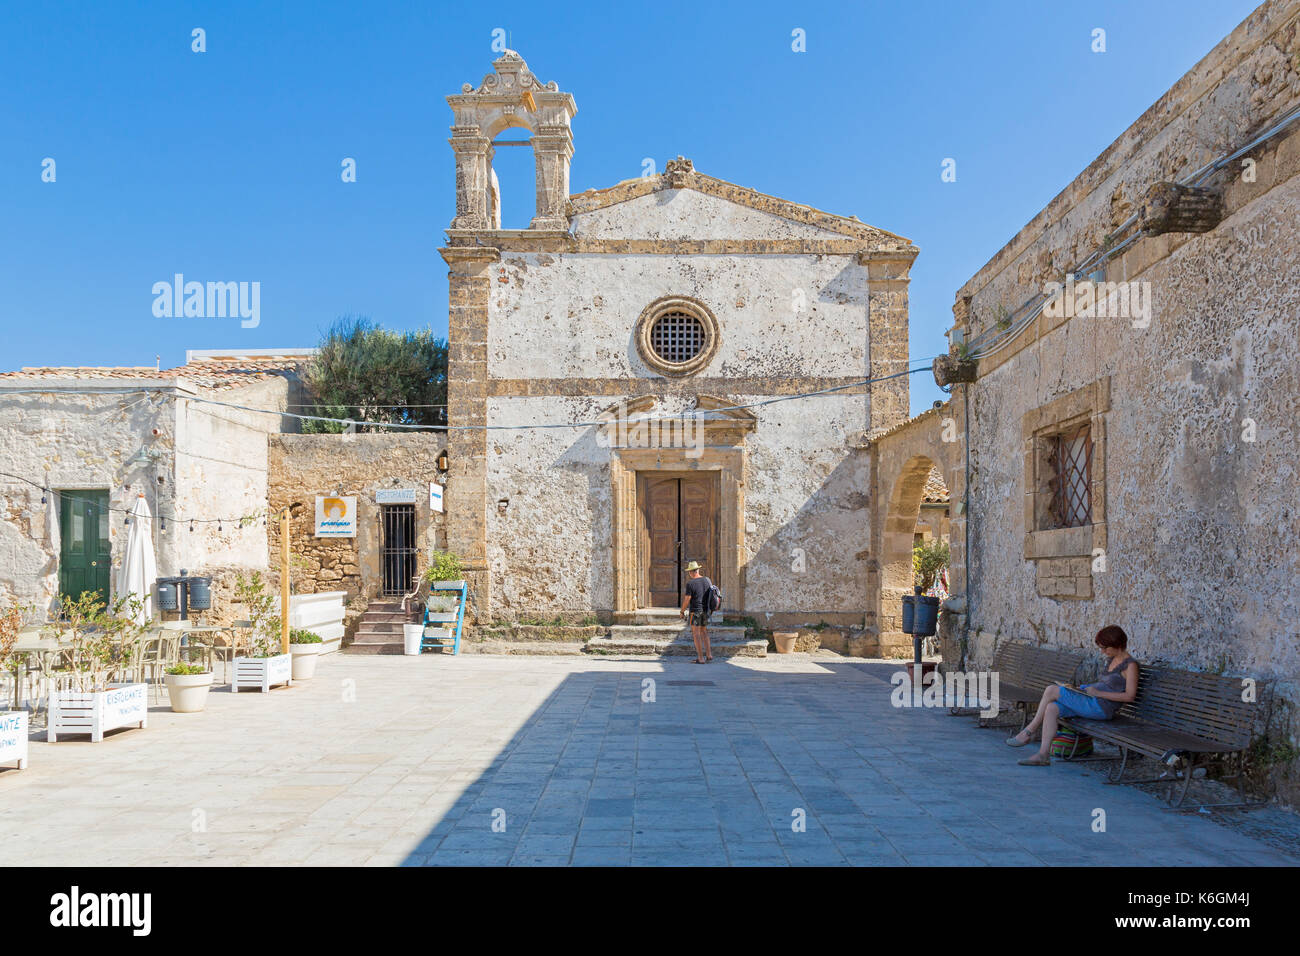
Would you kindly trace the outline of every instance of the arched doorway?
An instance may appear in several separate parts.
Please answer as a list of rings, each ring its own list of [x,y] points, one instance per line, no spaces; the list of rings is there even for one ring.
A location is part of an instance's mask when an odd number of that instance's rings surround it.
[[[920,541],[946,540],[949,546],[948,589],[952,599],[964,599],[965,585],[964,553],[965,515],[960,423],[951,406],[947,403],[917,416],[878,438],[874,445],[876,515],[869,579],[875,615],[867,624],[875,629],[881,656],[911,656],[911,637],[901,630],[901,599],[913,589],[912,549]]]

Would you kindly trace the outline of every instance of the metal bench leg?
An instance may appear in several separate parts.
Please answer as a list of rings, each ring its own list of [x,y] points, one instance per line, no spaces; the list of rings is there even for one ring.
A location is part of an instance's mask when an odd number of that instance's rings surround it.
[[[1190,759],[1183,758],[1179,761],[1184,764],[1184,776],[1183,785],[1177,801],[1173,800],[1174,792],[1177,785],[1177,769],[1175,769],[1174,776],[1170,779],[1167,791],[1166,802],[1172,807],[1178,808],[1183,805],[1190,787],[1198,761],[1195,756]]]
[[[1107,783],[1112,784],[1119,784],[1123,778],[1129,754],[1129,750],[1124,747],[1120,747],[1121,756],[1117,772],[1116,773],[1114,767],[1108,768],[1108,776]]]

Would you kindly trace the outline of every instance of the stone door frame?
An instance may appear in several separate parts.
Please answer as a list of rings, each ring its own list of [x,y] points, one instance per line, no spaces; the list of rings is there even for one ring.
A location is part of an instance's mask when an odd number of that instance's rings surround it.
[[[745,438],[758,423],[755,417],[743,409],[728,409],[729,401],[702,395],[696,401],[697,410],[705,414],[703,448],[630,448],[609,442],[613,508],[612,545],[615,621],[633,618],[639,610],[641,588],[640,543],[645,524],[638,498],[638,472],[717,472],[719,499],[719,567],[711,576],[723,592],[723,611],[744,612],[745,522]],[[647,396],[630,403],[622,403],[607,411],[605,435],[614,436],[627,426],[627,415],[647,412],[655,406],[655,399]]]

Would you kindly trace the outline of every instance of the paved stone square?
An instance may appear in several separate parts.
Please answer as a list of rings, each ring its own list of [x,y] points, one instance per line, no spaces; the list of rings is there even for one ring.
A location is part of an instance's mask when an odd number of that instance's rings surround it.
[[[1201,815],[1173,813],[1138,788],[1106,786],[1097,770],[1057,763],[1051,769],[1021,768],[1000,734],[940,711],[890,707],[889,665],[821,655],[713,662],[476,655],[410,658],[333,655],[322,660],[315,680],[265,694],[213,690],[205,713],[181,716],[156,703],[147,729],[116,732],[97,745],[78,737],[54,744],[33,740],[28,770],[0,772],[0,865],[78,865],[771,864],[908,865],[1061,864],[1294,865],[1300,858]],[[1092,831],[1097,808],[1106,813],[1106,832]],[[653,703],[642,699],[653,679]]]

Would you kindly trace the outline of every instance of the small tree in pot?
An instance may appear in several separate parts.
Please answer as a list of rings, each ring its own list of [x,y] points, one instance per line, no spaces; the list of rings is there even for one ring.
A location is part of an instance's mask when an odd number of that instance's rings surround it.
[[[925,593],[932,590],[939,575],[949,562],[950,550],[948,542],[935,540],[921,543],[914,548],[912,558],[915,585],[913,629],[914,658],[911,667],[921,666],[921,638],[932,637],[936,632],[940,597]],[[922,673],[934,668],[922,666]]]
[[[115,671],[128,672],[137,639],[148,626],[137,623],[142,611],[142,603],[132,596],[120,597],[109,606],[96,592],[83,592],[77,599],[64,595],[59,602],[59,615],[50,626],[69,646],[66,654],[70,664],[70,688],[51,690],[46,738],[53,743],[60,734],[90,734],[92,741],[99,742],[106,731],[135,724],[142,728],[147,726],[146,684],[136,681],[112,683],[109,676]]]
[[[8,670],[13,677],[14,697],[14,710],[8,712],[0,700],[0,763],[15,762],[19,770],[26,767],[28,756],[28,713],[17,709],[18,680],[21,658],[12,652],[24,619],[24,609],[13,603],[0,613],[0,670]]]
[[[255,571],[249,576],[237,575],[236,590],[239,601],[244,604],[252,627],[249,650],[245,656],[236,656],[232,662],[232,692],[237,692],[244,687],[253,687],[267,693],[272,686],[280,684],[291,685],[292,673],[292,656],[281,651],[281,619],[273,612],[276,602],[275,597],[266,591],[261,573]]]

